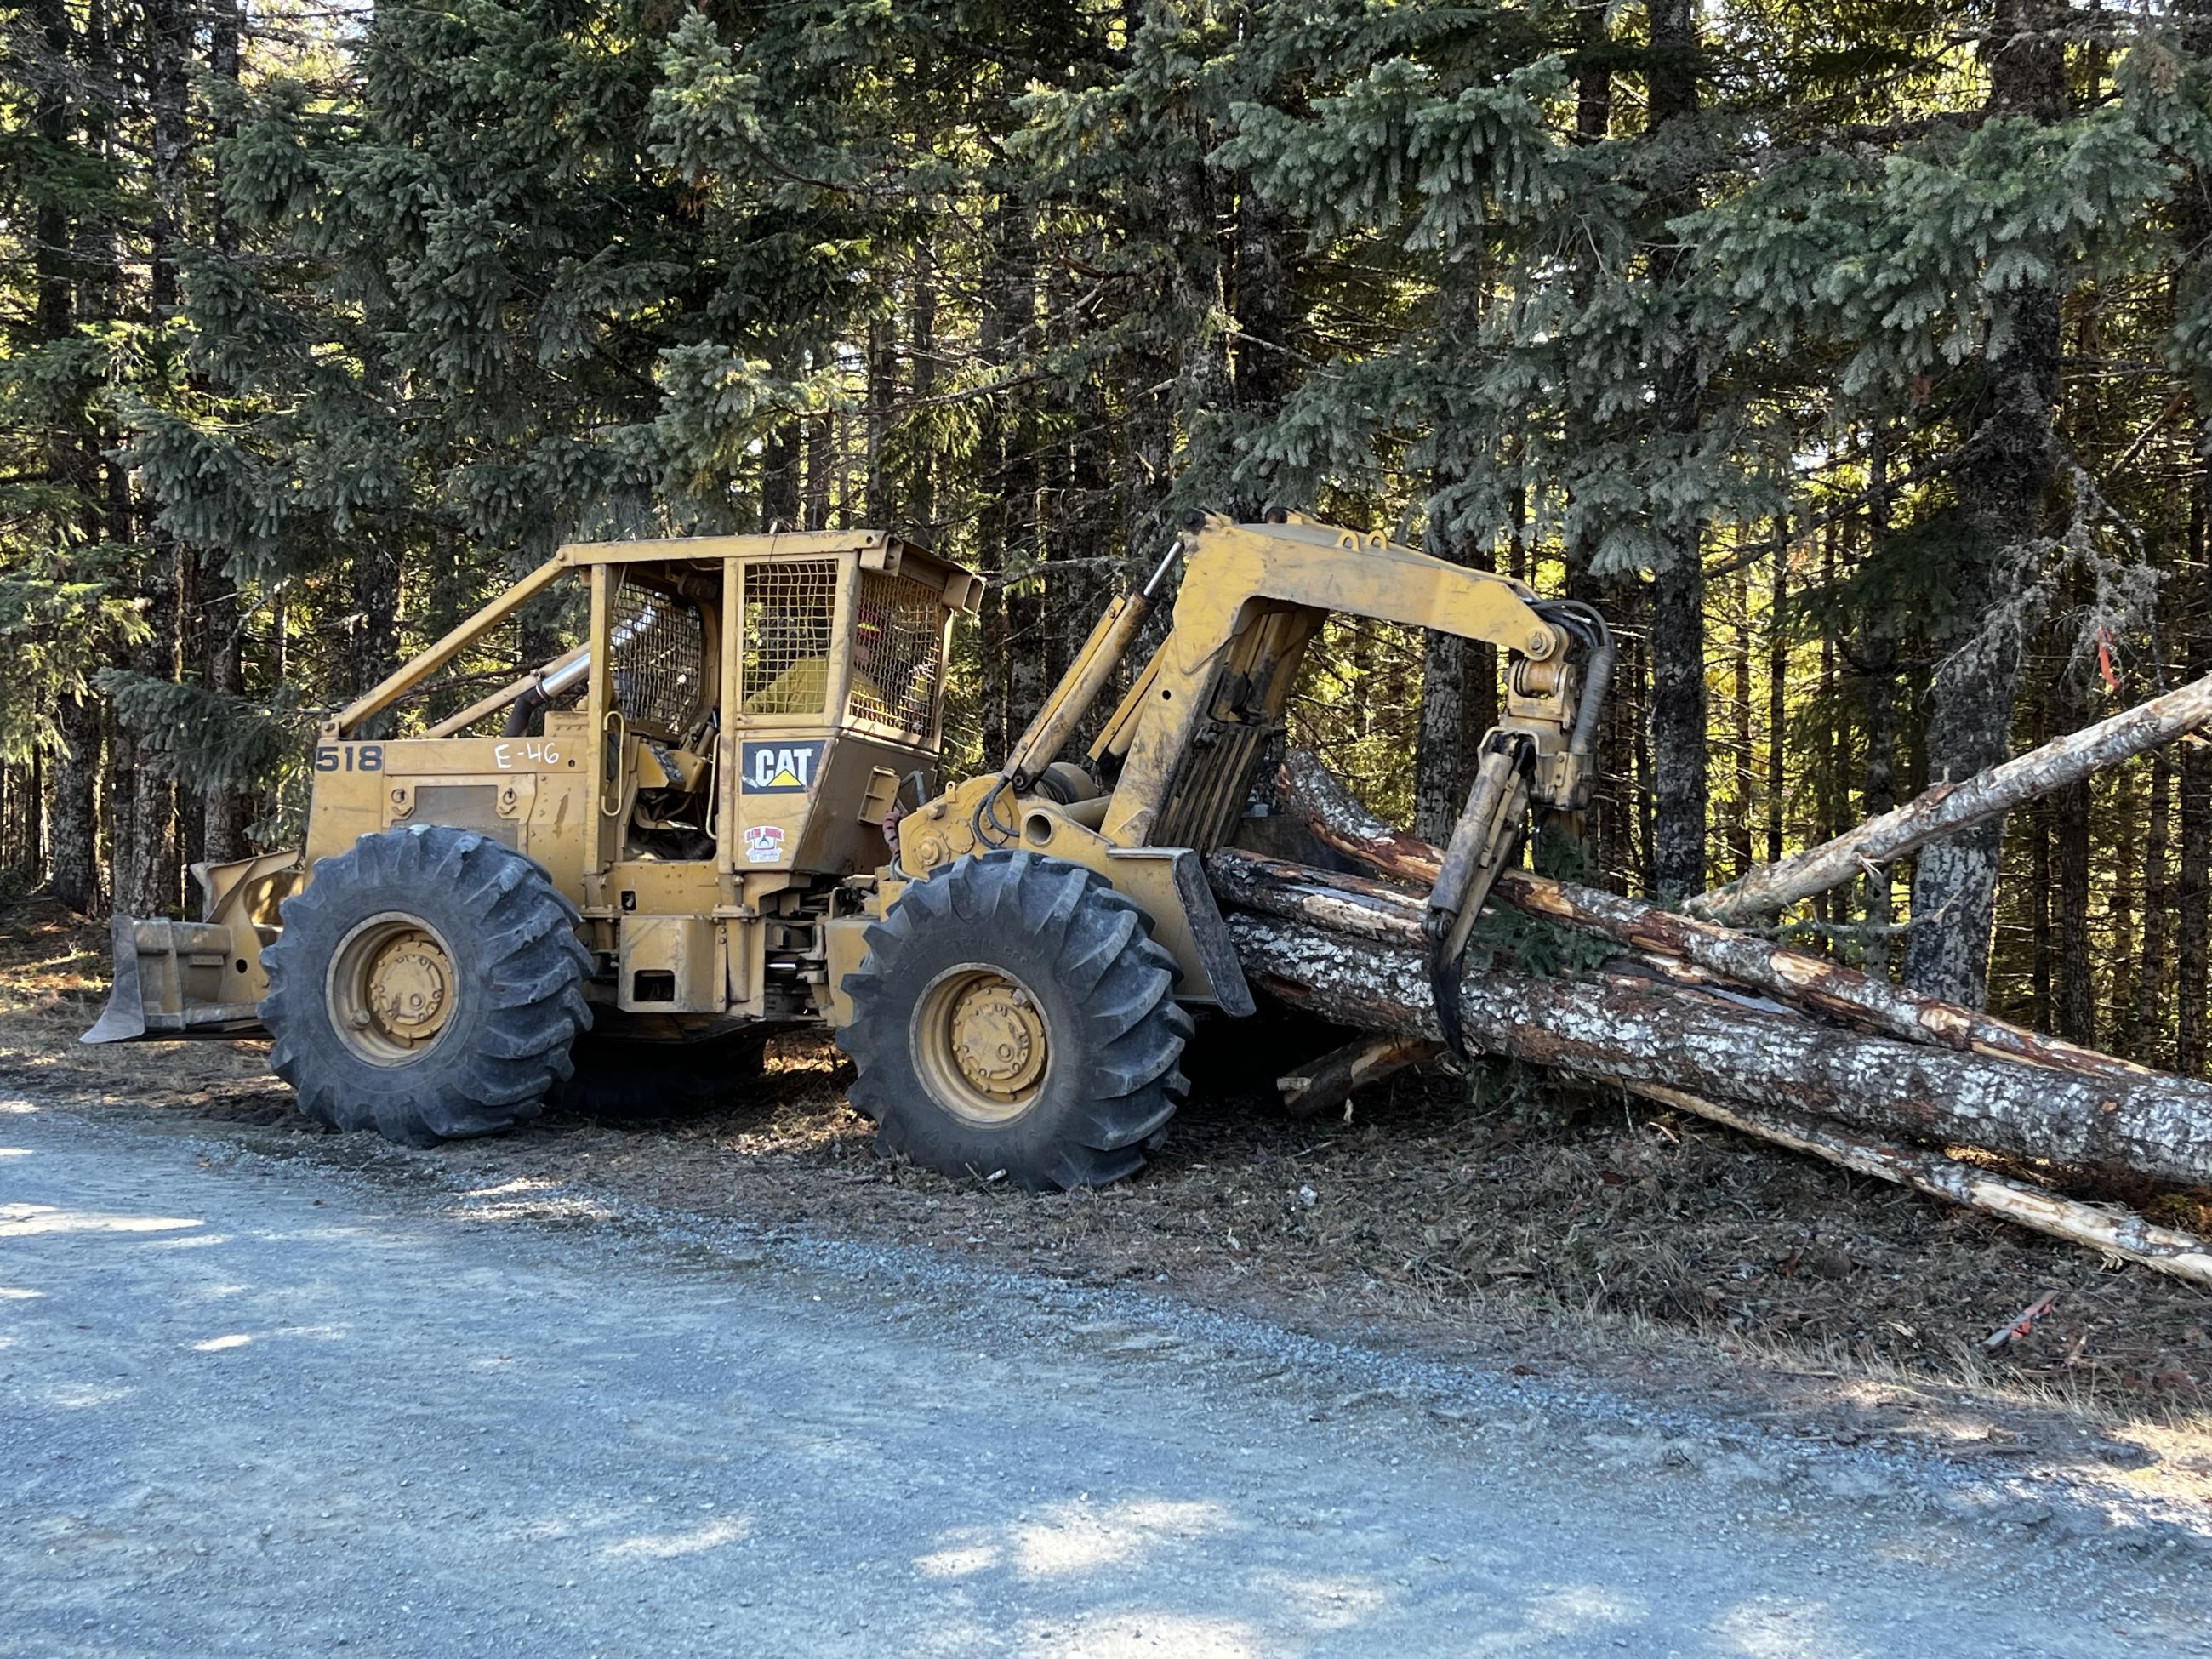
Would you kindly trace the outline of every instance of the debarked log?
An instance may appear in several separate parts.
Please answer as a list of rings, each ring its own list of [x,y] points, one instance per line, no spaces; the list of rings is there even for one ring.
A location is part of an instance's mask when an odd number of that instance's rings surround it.
[[[1967,778],[1936,784],[1911,800],[1790,859],[1753,870],[1736,880],[1689,901],[1690,912],[1711,921],[1730,923],[1771,914],[1918,849],[2203,727],[2212,720],[2212,678],[2207,676]]]
[[[1492,971],[1468,975],[1462,988],[1468,1035],[1486,1051],[1596,1079],[1677,1089],[1704,1097],[1781,1108],[1924,1141],[1963,1143],[2007,1154],[2183,1184],[2212,1182],[2212,1121],[2180,1098],[2162,1075],[2094,1079],[1851,1030],[1794,1015],[1735,1006],[1660,982],[1540,978]],[[1334,932],[1306,911],[1262,915],[1252,897],[1224,886],[1230,933],[1251,980],[1282,1000],[1347,1025],[1433,1040],[1438,1036],[1424,954],[1416,945]],[[1368,915],[1387,915],[1386,895],[1369,895]]]

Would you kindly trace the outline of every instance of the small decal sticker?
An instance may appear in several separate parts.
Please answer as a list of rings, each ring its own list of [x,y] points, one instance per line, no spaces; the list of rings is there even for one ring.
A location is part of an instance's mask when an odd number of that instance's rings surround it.
[[[809,743],[746,742],[743,746],[740,771],[741,790],[746,793],[808,793],[815,785],[817,763],[823,746],[819,741]]]
[[[744,833],[745,854],[748,862],[758,864],[781,861],[784,854],[785,830],[780,826],[769,824],[750,826]]]

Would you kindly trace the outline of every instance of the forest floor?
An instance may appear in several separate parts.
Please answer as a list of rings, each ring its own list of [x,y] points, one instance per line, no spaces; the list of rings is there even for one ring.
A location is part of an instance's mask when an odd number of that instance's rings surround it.
[[[1274,1317],[1314,1334],[1352,1334],[1522,1376],[1573,1375],[1683,1395],[1828,1443],[1925,1450],[1992,1474],[2056,1474],[2193,1505],[2212,1504],[2212,1297],[2190,1285],[1769,1147],[1701,1121],[1603,1096],[1530,1088],[1520,1076],[1406,1077],[1358,1097],[1351,1121],[1292,1122],[1271,1106],[1272,1055],[1252,1055],[1252,1087],[1204,1089],[1178,1116],[1168,1147],[1141,1177],[1101,1191],[1039,1198],[877,1159],[869,1125],[843,1103],[847,1067],[825,1038],[775,1042],[765,1073],[716,1109],[668,1121],[612,1123],[551,1113],[513,1135],[414,1152],[373,1143],[360,1153],[550,1214],[576,1201],[746,1225],[769,1236],[882,1241],[1089,1285],[1124,1284],[1206,1307]],[[0,911],[0,1086],[86,1112],[159,1115],[257,1146],[330,1133],[299,1113],[257,1043],[81,1047],[106,992],[107,934],[46,905]],[[2030,1333],[1991,1353],[1984,1340],[2048,1291],[2056,1300]]]

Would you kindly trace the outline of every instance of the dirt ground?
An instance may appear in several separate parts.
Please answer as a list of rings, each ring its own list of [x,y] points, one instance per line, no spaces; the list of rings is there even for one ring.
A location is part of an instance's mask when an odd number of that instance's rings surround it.
[[[1273,1315],[1316,1332],[1355,1328],[1529,1373],[1562,1370],[1733,1400],[1747,1417],[1798,1419],[1804,1434],[1848,1443],[1925,1444],[1951,1457],[2084,1468],[2212,1502],[2212,1296],[2185,1285],[1619,1097],[1553,1091],[1517,1073],[1401,1077],[1358,1097],[1350,1121],[1292,1122],[1270,1103],[1275,1056],[1227,1025],[1202,1030],[1216,1073],[1248,1072],[1261,1088],[1200,1090],[1148,1172],[1104,1191],[1040,1198],[878,1160],[867,1124],[844,1104],[842,1058],[826,1039],[781,1039],[765,1073],[714,1109],[663,1121],[609,1122],[553,1113],[514,1135],[403,1155],[473,1184],[577,1183],[638,1203],[826,1237],[885,1239],[1088,1282],[1149,1281],[1164,1294]],[[85,1108],[166,1113],[311,1137],[328,1133],[298,1113],[258,1045],[202,1043],[91,1049],[74,1042],[105,996],[106,934],[52,908],[31,903],[0,912],[0,1085]],[[1992,1352],[1984,1341],[2047,1291],[2057,1300],[2029,1334]],[[2198,1194],[2163,1200],[2163,1218],[2203,1224]]]

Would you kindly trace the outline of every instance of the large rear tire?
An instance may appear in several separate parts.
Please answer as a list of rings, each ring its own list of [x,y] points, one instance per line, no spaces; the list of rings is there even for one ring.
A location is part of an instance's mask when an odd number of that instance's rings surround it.
[[[271,1066],[295,1088],[306,1114],[338,1130],[370,1128],[410,1146],[500,1132],[537,1115],[548,1091],[571,1074],[570,1044],[592,1022],[582,989],[592,960],[574,933],[580,915],[538,866],[519,853],[472,831],[424,825],[364,836],[347,853],[318,861],[308,887],[283,902],[283,933],[262,956],[270,980],[261,1017],[272,1036]]]
[[[1005,1176],[1031,1192],[1100,1185],[1134,1172],[1158,1142],[1187,1085],[1176,1065],[1194,1022],[1171,997],[1176,969],[1139,908],[1090,870],[1028,853],[1000,851],[963,859],[905,888],[886,915],[867,930],[868,956],[843,982],[855,1016],[836,1036],[857,1068],[850,1103],[878,1123],[878,1149],[946,1173]]]

